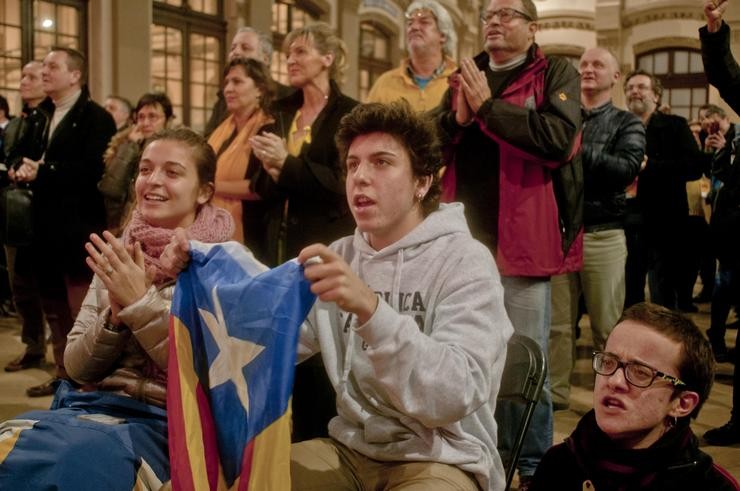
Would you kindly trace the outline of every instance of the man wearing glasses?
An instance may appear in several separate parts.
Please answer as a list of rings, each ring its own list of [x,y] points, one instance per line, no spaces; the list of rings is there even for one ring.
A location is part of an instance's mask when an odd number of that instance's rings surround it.
[[[534,41],[537,25],[537,10],[532,0],[492,0],[482,13],[485,50],[474,58],[462,58],[460,72],[450,77],[451,86],[436,113],[442,137],[448,148],[450,171],[455,173],[457,200],[463,202],[472,233],[494,252],[504,288],[506,310],[516,332],[534,338],[547,353],[550,322],[550,276],[579,270],[582,262],[582,225],[583,182],[580,160],[574,158],[579,149],[581,123],[579,73],[566,59],[546,57]],[[541,457],[552,444],[552,408],[548,380],[527,436],[518,465],[521,481],[531,477]],[[499,447],[505,459],[513,444],[516,425],[524,406],[506,403],[499,405],[498,420],[501,424]]]
[[[699,450],[698,442],[689,425],[691,419],[696,418],[711,389],[714,372],[714,365],[710,345],[693,322],[684,315],[653,304],[639,303],[626,310],[607,340],[605,351],[593,353],[593,369],[596,374],[593,401],[594,409],[585,415],[565,442],[553,447],[542,460],[529,490],[552,489],[553,483],[562,490],[601,489],[688,489],[737,490],[737,484],[731,476],[713,463],[711,457]]]
[[[638,177],[637,200],[642,220],[643,233],[648,256],[648,278],[651,302],[673,309],[680,309],[687,306],[679,304],[679,295],[684,273],[686,233],[689,214],[686,187],[686,183],[700,178],[707,163],[706,156],[699,151],[685,118],[677,115],[665,114],[659,111],[663,89],[659,79],[649,72],[639,69],[631,72],[625,77],[624,90],[628,110],[640,118],[646,129],[646,146],[645,157]],[[628,265],[627,284],[633,284],[632,272]],[[627,297],[635,296],[628,290]]]
[[[414,110],[419,111],[429,110],[437,106],[441,100],[448,85],[447,78],[458,68],[452,57],[456,54],[457,37],[451,18],[447,10],[434,0],[416,0],[410,4],[405,13],[406,21],[405,37],[409,57],[402,60],[400,66],[384,73],[375,81],[369,93],[367,102],[378,102],[387,103],[400,99],[406,99]]]

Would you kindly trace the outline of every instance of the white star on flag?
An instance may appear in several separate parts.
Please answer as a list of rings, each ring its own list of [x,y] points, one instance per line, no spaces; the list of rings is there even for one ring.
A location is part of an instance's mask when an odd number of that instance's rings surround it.
[[[247,383],[242,369],[253,360],[264,350],[264,346],[245,340],[229,336],[218,296],[215,286],[212,291],[215,312],[215,316],[207,310],[198,309],[220,351],[209,367],[210,388],[212,389],[230,381],[234,383],[238,397],[245,411],[249,414],[249,397]]]

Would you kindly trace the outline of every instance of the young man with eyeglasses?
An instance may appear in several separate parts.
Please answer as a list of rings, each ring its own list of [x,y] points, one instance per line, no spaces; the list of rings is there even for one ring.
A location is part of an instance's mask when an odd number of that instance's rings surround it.
[[[456,200],[463,202],[473,235],[494,252],[505,293],[505,306],[516,332],[532,337],[547,352],[550,322],[550,276],[580,270],[582,261],[582,233],[583,175],[578,154],[581,124],[579,74],[567,60],[557,57],[546,57],[534,41],[537,25],[537,10],[532,0],[491,0],[482,14],[485,51],[473,58],[462,58],[460,71],[450,78],[451,88],[435,112],[447,150],[448,164],[454,163]],[[548,380],[537,408],[518,463],[520,478],[531,477],[541,457],[552,444],[552,408]],[[523,412],[523,405],[505,402],[497,415],[501,425],[499,446],[505,459],[514,442],[516,425]]]
[[[608,338],[604,351],[594,353],[592,366],[596,375],[593,400],[594,409],[583,417],[572,434],[562,443],[552,448],[541,461],[529,490],[550,489],[571,490],[594,489],[703,490],[737,490],[737,482],[725,471],[713,464],[712,459],[698,448],[698,440],[689,425],[691,419],[696,418],[711,389],[714,372],[714,365],[710,345],[693,322],[684,315],[653,304],[639,303],[626,310]]]
[[[458,67],[452,57],[456,54],[457,39],[455,30],[450,16],[446,9],[435,0],[414,0],[405,11],[406,25],[405,37],[408,56],[402,60],[400,66],[381,74],[373,85],[368,95],[367,102],[377,102],[386,103],[405,98],[414,110],[419,111],[430,110],[439,104],[448,86],[447,79]]]

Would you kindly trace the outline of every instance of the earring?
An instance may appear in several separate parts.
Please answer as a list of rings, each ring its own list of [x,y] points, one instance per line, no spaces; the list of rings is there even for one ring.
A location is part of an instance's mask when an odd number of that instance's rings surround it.
[[[415,197],[418,202],[421,202],[424,197],[424,194],[420,192],[421,193],[416,194]]]

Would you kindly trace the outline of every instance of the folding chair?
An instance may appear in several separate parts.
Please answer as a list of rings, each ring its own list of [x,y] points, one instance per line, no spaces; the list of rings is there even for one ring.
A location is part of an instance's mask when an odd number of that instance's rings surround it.
[[[503,373],[502,380],[497,400],[511,400],[521,402],[526,405],[511,452],[508,466],[506,470],[506,491],[509,490],[528,428],[543,387],[546,367],[545,356],[542,350],[534,340],[526,336],[514,333],[509,341],[507,348],[507,356]]]

